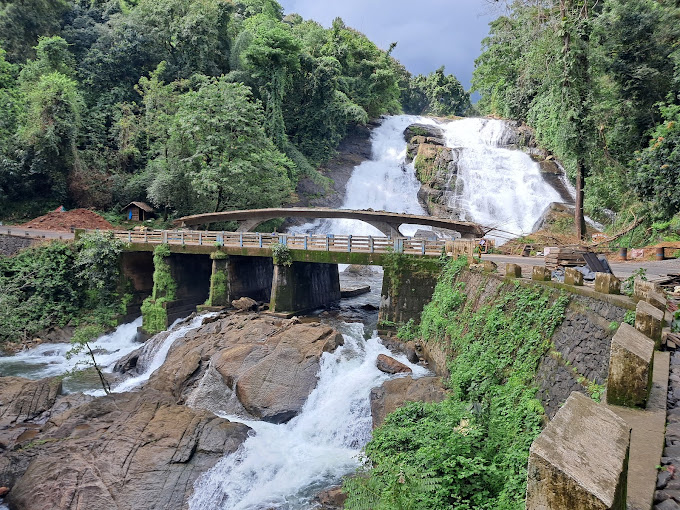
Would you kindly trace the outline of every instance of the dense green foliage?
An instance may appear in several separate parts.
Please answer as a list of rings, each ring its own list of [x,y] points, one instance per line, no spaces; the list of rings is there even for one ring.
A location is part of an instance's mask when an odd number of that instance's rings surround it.
[[[471,108],[470,97],[458,80],[452,75],[445,75],[445,69],[442,67],[427,75],[419,75],[410,80],[403,93],[403,99],[404,109],[409,113],[424,115],[445,116],[461,116],[469,112]]]
[[[602,218],[606,209],[620,211],[638,199],[645,204],[640,210],[655,219],[668,219],[680,211],[680,203],[676,200],[680,183],[677,158],[677,109],[680,102],[680,6],[674,1],[656,0],[554,1],[544,2],[513,1],[508,14],[493,21],[481,55],[477,60],[472,86],[483,95],[478,107],[483,112],[525,121],[535,128],[538,141],[558,156],[573,177],[580,170],[585,176],[585,203],[587,211]]]
[[[113,305],[120,299],[117,291],[119,280],[118,256],[122,248],[121,244],[104,234],[94,233],[81,237],[77,242],[70,244],[55,242],[25,250],[12,258],[0,257],[0,343],[22,340],[48,326],[74,324],[84,321],[108,324],[119,309]]]
[[[38,202],[30,214],[60,204],[111,210],[135,200],[147,200],[169,215],[279,205],[291,200],[298,180],[305,175],[323,183],[314,168],[332,156],[340,140],[353,128],[383,114],[406,110],[440,114],[461,114],[469,107],[469,98],[456,79],[439,70],[428,76],[413,77],[394,59],[376,45],[337,18],[329,29],[293,14],[283,18],[281,6],[273,0],[58,0],[1,1],[0,7],[0,215],[17,212],[22,203]]]
[[[388,416],[384,424],[376,430],[365,450],[371,469],[344,483],[349,495],[346,509],[523,509],[529,447],[542,428],[543,409],[535,394],[534,379],[540,358],[550,349],[550,337],[564,315],[568,299],[551,290],[538,287],[523,287],[516,283],[504,283],[494,300],[474,312],[475,297],[466,295],[463,287],[454,283],[457,274],[465,264],[465,259],[449,263],[437,286],[432,301],[424,310],[418,336],[441,343],[453,353],[449,364],[451,397],[435,404],[409,403]]]

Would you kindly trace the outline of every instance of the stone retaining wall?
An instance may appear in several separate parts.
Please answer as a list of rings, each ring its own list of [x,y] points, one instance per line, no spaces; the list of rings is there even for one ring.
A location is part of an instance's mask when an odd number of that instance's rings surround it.
[[[23,237],[0,234],[0,255],[10,256],[14,255],[21,250],[31,246],[37,242],[35,239]]]
[[[570,293],[570,301],[564,320],[552,337],[553,346],[541,361],[537,373],[538,397],[544,405],[547,414],[551,419],[574,390],[588,395],[589,391],[598,391],[607,379],[611,340],[629,308],[624,307],[622,303],[599,300],[593,291],[594,297]],[[462,271],[456,281],[464,284],[467,297],[466,308],[475,311],[497,299],[504,291],[504,284],[508,281],[497,275],[475,271]],[[446,376],[446,359],[451,354],[446,347],[434,342],[426,342],[423,346],[425,357],[439,375]],[[554,288],[556,297],[563,287],[555,288],[549,283],[522,280],[522,285],[542,285]],[[632,300],[629,307],[634,308]]]

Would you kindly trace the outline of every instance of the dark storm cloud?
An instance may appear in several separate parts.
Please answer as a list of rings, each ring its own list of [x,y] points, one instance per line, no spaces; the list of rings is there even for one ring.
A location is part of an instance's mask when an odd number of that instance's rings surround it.
[[[488,24],[498,13],[493,11],[486,0],[422,0],[418,1],[394,0],[279,0],[286,13],[298,13],[306,19],[312,19],[328,27],[335,17],[341,17],[347,25],[359,30],[385,50],[392,41],[398,43],[393,55],[405,65],[408,70],[415,74],[428,73],[444,65],[447,72],[455,75],[465,87],[469,88],[475,58],[480,54],[481,40],[488,34]]]

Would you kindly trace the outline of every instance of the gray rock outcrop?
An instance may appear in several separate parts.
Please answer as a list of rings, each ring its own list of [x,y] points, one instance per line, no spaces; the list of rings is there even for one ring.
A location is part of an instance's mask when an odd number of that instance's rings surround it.
[[[316,323],[302,324],[296,319],[285,320],[253,313],[231,315],[198,328],[173,345],[163,366],[152,375],[147,385],[159,390],[171,392],[179,403],[189,401],[215,412],[236,413],[252,419],[260,419],[274,423],[286,422],[299,413],[307,398],[316,385],[321,354],[331,352],[344,342],[342,336],[332,328]],[[214,393],[208,390],[215,387]],[[214,408],[210,401],[219,407]]]
[[[455,212],[447,206],[446,192],[455,189],[455,178],[457,171],[458,151],[445,146],[444,132],[439,127],[423,124],[412,124],[405,129],[404,134],[407,144],[406,163],[413,161],[417,176],[422,185],[418,194],[419,202],[434,216],[451,217]]]

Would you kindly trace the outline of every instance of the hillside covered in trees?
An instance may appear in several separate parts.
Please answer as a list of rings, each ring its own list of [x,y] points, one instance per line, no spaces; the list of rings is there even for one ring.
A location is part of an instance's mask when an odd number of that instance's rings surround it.
[[[330,29],[296,15],[283,16],[281,6],[274,0],[32,0],[0,3],[0,213],[35,215],[58,205],[112,210],[133,200],[146,200],[172,215],[240,208],[278,206],[291,200],[298,179],[305,175],[324,181],[314,168],[332,156],[340,140],[353,128],[383,114],[405,112],[444,115],[464,113],[470,106],[468,95],[457,80],[440,69],[427,76],[412,76],[388,51],[384,51],[337,18]]]
[[[480,112],[524,121],[534,128],[539,142],[562,161],[573,180],[583,177],[585,212],[608,224],[612,211],[619,212],[617,223],[626,224],[635,216],[658,222],[661,230],[680,210],[680,5],[676,0],[534,0],[510,2],[506,13],[491,23],[489,36],[483,41],[482,53],[476,61],[473,86],[483,97],[477,105]],[[673,223],[676,236],[680,233],[680,220],[676,217]]]

